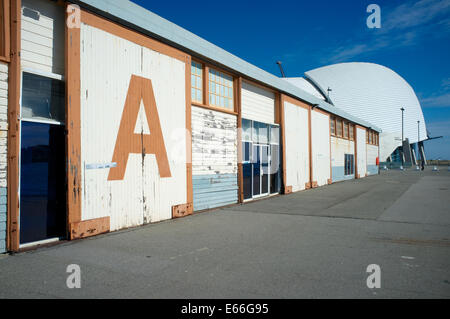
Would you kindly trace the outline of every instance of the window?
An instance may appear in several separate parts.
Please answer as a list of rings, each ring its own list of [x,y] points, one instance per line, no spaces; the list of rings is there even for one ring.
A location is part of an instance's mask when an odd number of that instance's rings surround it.
[[[336,135],[336,119],[334,117],[330,117],[330,121],[331,135]]]
[[[233,95],[233,77],[213,69],[209,69],[209,104],[213,106],[234,110]]]
[[[280,131],[279,126],[270,125],[270,144],[279,144],[280,135]]]
[[[349,126],[348,122],[344,122],[344,128],[343,137],[347,139],[348,139],[349,135]]]
[[[191,66],[191,98],[193,102],[203,103],[203,89],[202,91],[203,83],[203,68],[201,64],[194,61],[192,61]]]
[[[21,117],[24,119],[39,119],[50,120],[62,123],[65,121],[65,85],[63,81],[58,80],[34,74],[23,72],[22,87],[22,112]]]
[[[10,44],[7,40],[9,37],[10,28],[9,23],[9,0],[0,0],[0,59],[9,61],[9,54],[10,56],[9,48]]]
[[[350,140],[354,140],[354,126],[353,124],[349,124],[349,138]]]
[[[366,130],[366,142],[368,145],[369,141],[369,132],[370,131]]]
[[[353,175],[354,173],[354,155],[352,154],[345,154],[345,175]]]
[[[268,144],[269,142],[269,125],[267,124],[262,123],[254,121],[254,123],[253,121],[255,135],[253,137],[253,141],[257,143],[264,144]]]
[[[252,154],[251,155],[252,147],[252,143],[250,142],[242,142],[242,149],[243,147],[242,154],[242,161],[245,165],[245,163],[249,163],[251,162]]]
[[[242,140],[245,141],[252,141],[252,123],[251,121],[246,119],[242,119]]]
[[[337,136],[338,136],[342,137],[343,135],[343,124],[342,120],[338,120],[336,121],[337,131]]]

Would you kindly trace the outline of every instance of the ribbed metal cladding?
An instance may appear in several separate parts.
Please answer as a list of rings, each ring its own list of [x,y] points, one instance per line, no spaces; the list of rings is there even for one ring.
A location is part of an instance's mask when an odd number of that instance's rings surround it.
[[[237,120],[236,116],[192,106],[192,158],[193,180],[194,211],[196,211],[223,206],[230,204],[237,203],[238,199],[237,168]]]
[[[414,90],[402,77],[392,70],[380,65],[369,63],[343,63],[322,67],[305,73],[305,75],[313,81],[324,91],[331,88],[330,97],[335,107],[356,117],[376,125],[385,133],[401,133],[402,127],[402,116],[401,107],[405,108],[404,136],[412,143],[417,143],[418,133],[417,121],[420,121],[420,140],[426,140],[426,125],[420,104]]]

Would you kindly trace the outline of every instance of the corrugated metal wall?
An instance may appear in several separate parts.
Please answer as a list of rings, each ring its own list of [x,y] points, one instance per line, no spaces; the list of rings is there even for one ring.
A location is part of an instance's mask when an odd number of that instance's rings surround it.
[[[332,167],[332,181],[334,182],[356,178],[354,174],[350,175],[345,175],[345,154],[355,154],[354,142],[352,141],[332,136],[331,139],[331,151],[332,161],[331,159]]]
[[[286,176],[285,186],[292,186],[292,190],[293,192],[305,189],[305,184],[310,181],[309,158],[309,123],[308,110],[290,103],[285,101],[284,106],[285,128],[285,144],[286,168],[285,166]]]
[[[151,50],[93,27],[82,24],[81,34],[81,128],[82,196],[82,220],[86,220],[109,216],[112,230],[168,219],[172,216],[172,206],[187,203],[186,158],[186,130],[185,63],[176,59]],[[170,170],[171,177],[162,179],[154,154],[129,154],[124,179],[108,181],[109,168],[100,168],[112,163],[113,154],[132,75],[151,80]],[[142,99],[139,119],[123,119],[132,122],[136,134],[151,134],[146,118],[143,114]]]
[[[378,156],[378,146],[374,145],[367,144],[367,174],[369,175],[373,175],[378,174],[378,167],[376,164],[376,159]]]
[[[311,113],[312,152],[313,176],[313,181],[317,181],[318,186],[328,185],[328,181],[331,177],[330,164],[330,120],[329,116],[313,110]]]
[[[362,178],[366,176],[367,170],[367,159],[366,134],[366,130],[358,127],[356,128],[357,146],[357,170],[356,174],[358,174],[360,178]]]
[[[0,253],[5,252],[6,248],[6,238],[7,206],[7,140],[8,126],[7,122],[8,100],[8,65],[4,63],[0,63]]]
[[[30,68],[36,70],[63,75],[65,62],[64,57],[64,46],[65,40],[64,29],[65,19],[64,6],[57,5],[53,2],[46,0],[22,0],[22,9],[21,44],[22,48],[21,53],[21,64],[23,68]]]
[[[237,120],[236,116],[192,106],[192,155],[194,210],[197,211],[237,203],[238,199],[237,170]]]
[[[242,113],[242,118],[250,120],[253,120],[268,124],[274,124],[275,116],[275,96],[272,92],[250,84],[244,81],[242,84],[242,107],[241,105]]]

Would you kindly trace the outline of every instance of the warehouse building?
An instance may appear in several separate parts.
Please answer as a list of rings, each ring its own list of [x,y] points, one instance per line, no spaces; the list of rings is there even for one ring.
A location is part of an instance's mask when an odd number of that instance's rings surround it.
[[[0,68],[0,142],[0,251],[15,251],[62,239],[70,240],[184,216],[200,211],[313,188],[348,179],[364,177],[378,172],[379,138],[380,128],[331,104],[328,100],[266,72],[252,65],[129,1],[86,0],[73,2],[42,0],[1,0],[2,26]]]

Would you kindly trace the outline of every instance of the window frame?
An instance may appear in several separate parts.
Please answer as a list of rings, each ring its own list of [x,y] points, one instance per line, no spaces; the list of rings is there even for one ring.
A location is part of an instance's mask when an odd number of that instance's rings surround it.
[[[336,122],[336,117],[332,116],[330,118],[330,132],[331,136],[336,136],[336,129],[337,131]]]
[[[2,34],[1,32],[0,36],[0,61],[6,62],[10,62],[10,0],[0,0],[1,5],[0,8],[0,20]]]
[[[349,139],[350,141],[354,141],[355,139],[355,126],[354,124],[349,122]]]
[[[204,65],[201,63],[195,60],[191,60],[191,102],[193,102],[203,104],[204,100],[204,74]],[[197,91],[200,90],[201,97],[201,101],[195,100],[193,99],[192,94],[192,89],[197,90]],[[194,64],[194,63],[198,65],[200,67],[201,71],[200,77],[199,75],[195,73],[194,75],[193,70],[192,64]],[[192,77],[198,78],[199,76],[201,85],[200,88],[199,88],[192,83]]]
[[[337,137],[341,137],[342,139],[343,135],[343,120],[341,119],[337,119],[336,122],[336,135]]]
[[[345,139],[349,139],[349,122],[345,121],[343,121],[343,138]]]
[[[201,65],[203,70],[202,75],[202,104],[192,99],[192,92],[191,95],[191,104],[194,106],[210,109],[216,111],[230,114],[234,115],[238,115],[238,111],[237,98],[238,94],[237,90],[239,77],[232,73],[222,69],[219,67],[214,66],[195,58],[190,59],[196,63]],[[231,77],[233,99],[232,100],[232,107],[228,108],[212,105],[209,102],[209,94],[210,96],[209,87],[209,73],[210,69],[220,72],[230,77]],[[190,90],[192,90],[192,82],[191,86]]]
[[[219,69],[214,67],[212,67],[208,69],[207,79],[208,93],[207,101],[208,105],[219,108],[229,110],[233,110],[235,109],[235,105],[234,78],[231,74],[226,73]],[[212,80],[211,81],[210,76],[213,71],[222,74],[231,78],[230,83],[231,81],[231,87],[227,86],[226,84],[217,82],[218,81]],[[232,92],[231,100],[227,95],[223,94],[223,95],[219,92],[218,94],[210,92],[210,86],[213,82],[215,86],[219,86],[224,88],[224,90],[228,90],[231,89],[231,94]],[[211,100],[211,96],[220,97],[218,98],[228,99],[231,103],[230,107],[227,107],[211,103],[210,98]]]
[[[30,68],[22,68],[20,75],[20,90],[19,105],[20,103],[19,119],[20,121],[40,123],[56,125],[61,126],[66,126],[67,115],[64,107],[64,121],[59,121],[54,119],[35,117],[37,118],[24,117],[22,112],[23,110],[23,105],[22,101],[23,97],[23,77],[25,72],[32,75],[38,76],[52,80],[59,81],[63,83],[65,88],[65,78],[64,76],[53,73],[41,71]]]

